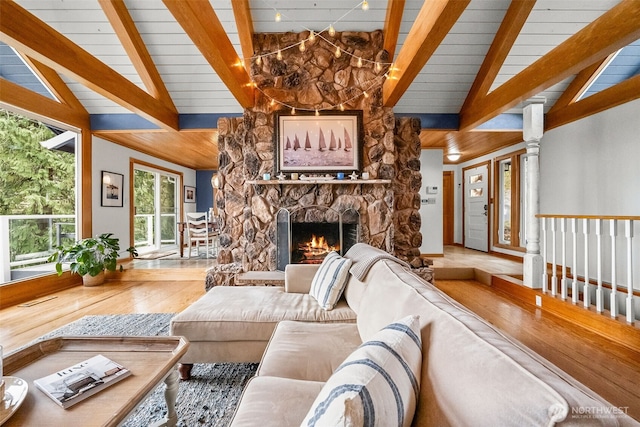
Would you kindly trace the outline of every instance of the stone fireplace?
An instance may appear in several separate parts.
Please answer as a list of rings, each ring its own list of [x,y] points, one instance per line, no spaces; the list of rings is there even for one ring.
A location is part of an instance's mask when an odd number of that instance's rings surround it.
[[[385,70],[377,74],[371,62],[360,68],[352,56],[333,57],[334,48],[322,39],[318,39],[303,52],[295,49],[282,49],[283,60],[266,54],[260,64],[252,63],[251,74],[257,86],[255,107],[244,111],[243,117],[218,119],[219,172],[220,188],[217,199],[221,225],[219,264],[238,264],[245,271],[282,269],[285,251],[288,258],[302,256],[291,252],[293,241],[287,237],[288,249],[279,248],[281,215],[288,216],[289,222],[286,228],[292,232],[298,226],[302,232],[308,223],[315,222],[339,229],[338,237],[324,236],[328,246],[335,240],[342,240],[340,252],[345,252],[345,233],[359,242],[364,242],[393,254],[417,267],[422,266],[419,249],[423,238],[420,233],[419,192],[421,186],[419,120],[410,118],[396,119],[391,108],[383,106],[382,76]],[[363,110],[364,142],[362,148],[362,172],[369,172],[370,182],[291,183],[275,181],[265,183],[260,181],[263,173],[278,174],[274,162],[274,115],[286,105],[308,110],[328,108],[341,104],[346,109]],[[368,33],[338,33],[329,39],[344,50],[371,61],[387,61],[387,54],[382,47],[382,31]],[[308,37],[308,33],[254,35],[255,54],[264,54],[282,46],[292,45]],[[272,103],[274,99],[284,104]]]
[[[284,270],[285,266],[290,263],[319,264],[329,252],[336,251],[342,255],[352,247],[355,243],[359,242],[359,231],[360,227],[359,214],[351,210],[342,213],[322,206],[312,206],[291,212],[286,209],[281,209],[277,215],[277,237],[276,241],[277,255],[277,270]]]

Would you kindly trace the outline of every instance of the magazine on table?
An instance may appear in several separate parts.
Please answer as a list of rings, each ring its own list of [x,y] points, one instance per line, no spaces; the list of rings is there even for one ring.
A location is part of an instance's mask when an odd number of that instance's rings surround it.
[[[100,354],[89,359],[47,376],[34,380],[36,386],[57,403],[65,409],[79,402],[109,386],[131,375],[130,370]]]

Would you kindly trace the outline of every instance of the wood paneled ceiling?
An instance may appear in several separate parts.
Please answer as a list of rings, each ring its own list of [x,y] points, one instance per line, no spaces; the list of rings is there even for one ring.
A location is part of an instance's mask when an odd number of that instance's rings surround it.
[[[0,41],[14,48],[53,95],[47,98],[19,80],[3,74],[0,83],[0,105],[80,129],[91,129],[94,135],[193,169],[217,169],[216,123],[188,129],[181,126],[183,116],[214,115],[237,115],[254,103],[250,75],[236,64],[251,61],[253,33],[320,31],[333,24],[337,31],[384,31],[385,47],[394,59],[394,78],[384,82],[384,102],[399,116],[418,116],[423,120],[422,147],[461,152],[460,163],[521,141],[521,129],[491,127],[492,120],[507,114],[519,115],[527,98],[544,95],[547,130],[640,97],[640,75],[636,75],[583,99],[579,98],[620,49],[640,39],[640,0],[593,0],[369,0],[369,10],[361,11],[359,0],[0,0]],[[111,128],[91,128],[94,116],[118,118],[135,114],[148,126],[129,126],[130,120]],[[274,22],[275,11],[281,12],[282,21]]]

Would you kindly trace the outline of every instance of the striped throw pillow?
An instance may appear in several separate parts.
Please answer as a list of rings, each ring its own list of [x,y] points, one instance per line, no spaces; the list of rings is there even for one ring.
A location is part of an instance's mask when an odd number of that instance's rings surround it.
[[[371,340],[365,342],[348,357],[327,381],[301,425],[307,427],[346,426],[398,426],[407,427],[411,425],[418,398],[422,355],[419,316],[408,316],[387,326],[373,336]]]
[[[349,271],[352,261],[342,257],[336,252],[332,250],[324,259],[321,265],[313,278],[309,294],[315,298],[321,307],[328,311],[333,309],[342,295],[348,279]]]

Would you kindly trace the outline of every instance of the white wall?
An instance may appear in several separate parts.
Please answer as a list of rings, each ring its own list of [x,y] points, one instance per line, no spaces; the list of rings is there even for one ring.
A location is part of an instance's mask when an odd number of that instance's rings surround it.
[[[92,235],[110,232],[120,239],[120,248],[126,248],[131,246],[129,235],[130,220],[129,215],[130,209],[129,184],[130,186],[129,166],[131,158],[143,161],[183,173],[183,182],[180,188],[182,192],[182,185],[196,186],[196,174],[195,170],[183,167],[110,142],[93,136],[92,145]],[[123,207],[101,207],[101,174],[102,170],[124,175]],[[184,212],[194,210],[196,205],[192,203],[183,205]]]
[[[420,159],[421,163],[422,185],[420,192],[421,204],[420,208],[422,243],[419,251],[423,254],[443,254],[443,214],[442,193],[443,149],[429,149],[427,150],[422,150]],[[439,191],[435,194],[427,194],[426,189],[427,186],[437,186]],[[421,202],[428,198],[435,198],[436,204],[428,204]]]
[[[547,132],[541,142],[540,166],[541,170],[540,193],[540,212],[548,214],[600,215],[640,215],[640,100],[636,100]]]

